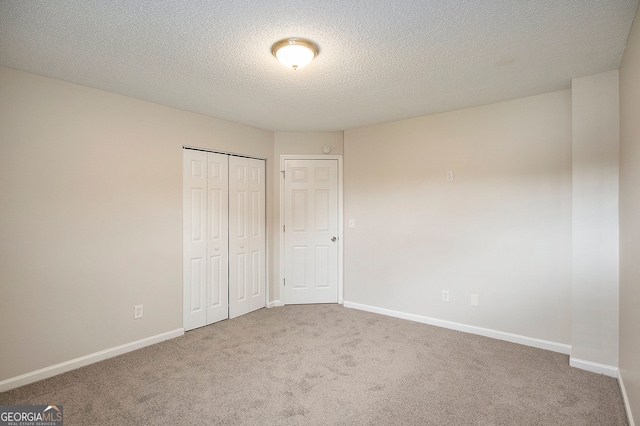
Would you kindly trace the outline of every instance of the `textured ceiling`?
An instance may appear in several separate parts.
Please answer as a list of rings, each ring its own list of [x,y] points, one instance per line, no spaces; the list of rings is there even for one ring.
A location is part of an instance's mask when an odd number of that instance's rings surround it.
[[[618,68],[639,0],[310,0],[225,0],[79,0],[17,1],[0,0],[0,65],[275,131],[334,131],[403,119],[569,88],[572,79]],[[320,55],[306,68],[295,71],[285,68],[271,55],[271,45],[283,37],[305,37],[320,45]]]

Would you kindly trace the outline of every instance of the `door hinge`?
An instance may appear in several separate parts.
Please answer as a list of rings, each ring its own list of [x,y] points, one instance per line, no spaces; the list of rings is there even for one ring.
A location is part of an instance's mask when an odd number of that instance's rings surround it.
[[[285,178],[286,174],[284,170],[282,172],[281,170],[282,176],[282,178],[285,179],[286,177]]]
[[[286,286],[286,279],[287,278],[283,279],[283,285]]]
[[[283,225],[283,232],[285,232],[285,227],[287,226]]]

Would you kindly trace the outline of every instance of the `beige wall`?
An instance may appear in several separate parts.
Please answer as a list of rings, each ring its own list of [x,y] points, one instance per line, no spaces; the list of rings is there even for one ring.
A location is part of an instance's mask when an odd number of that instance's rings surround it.
[[[268,176],[273,176],[273,133],[204,116],[5,68],[0,68],[0,337],[0,381],[55,364],[182,327],[182,268],[181,261],[182,203],[182,146],[186,145],[267,158]],[[133,306],[144,303],[144,319],[133,321]],[[268,189],[268,212],[273,212],[273,191]]]
[[[620,157],[620,349],[619,360],[620,372],[636,422],[640,420],[640,245],[640,87],[640,11],[630,32],[620,71],[620,130],[621,134]]]
[[[570,345],[571,322],[571,92],[566,90],[538,96],[409,120],[345,131],[345,220],[356,219],[356,229],[345,229],[345,301],[506,332]],[[470,294],[479,294],[479,308],[470,307]],[[450,290],[450,303],[441,302],[441,290]],[[454,182],[446,182],[446,170],[454,170]]]
[[[331,149],[330,155],[343,155],[343,132],[275,132],[274,137],[274,158],[277,163],[273,170],[273,181],[274,191],[273,212],[272,216],[274,219],[273,228],[278,230],[275,234],[272,242],[273,274],[273,278],[271,282],[271,299],[277,306],[281,303],[279,282],[280,276],[280,244],[279,221],[281,196],[280,191],[280,184],[281,178],[279,161],[281,155],[315,155],[324,156],[323,147],[328,145]]]
[[[619,269],[618,186],[619,176],[619,93],[618,70],[572,80],[572,245],[573,259],[571,365],[585,361],[612,367],[618,367]]]

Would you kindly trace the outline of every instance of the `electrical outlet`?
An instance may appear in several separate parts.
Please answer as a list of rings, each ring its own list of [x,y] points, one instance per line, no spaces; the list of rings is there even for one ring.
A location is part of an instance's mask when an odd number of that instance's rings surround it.
[[[143,305],[138,305],[134,306],[134,319],[139,319],[143,318]]]
[[[454,171],[447,171],[447,181],[454,181]]]
[[[442,301],[445,302],[449,302],[450,299],[449,298],[450,295],[448,290],[443,290],[442,293]]]
[[[479,307],[479,296],[477,295],[472,294],[471,297],[471,306],[474,307]]]

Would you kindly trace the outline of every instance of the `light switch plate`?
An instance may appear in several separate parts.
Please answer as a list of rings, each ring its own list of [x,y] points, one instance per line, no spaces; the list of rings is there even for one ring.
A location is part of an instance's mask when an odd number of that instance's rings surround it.
[[[143,305],[138,305],[134,306],[134,319],[139,319],[143,318]]]

